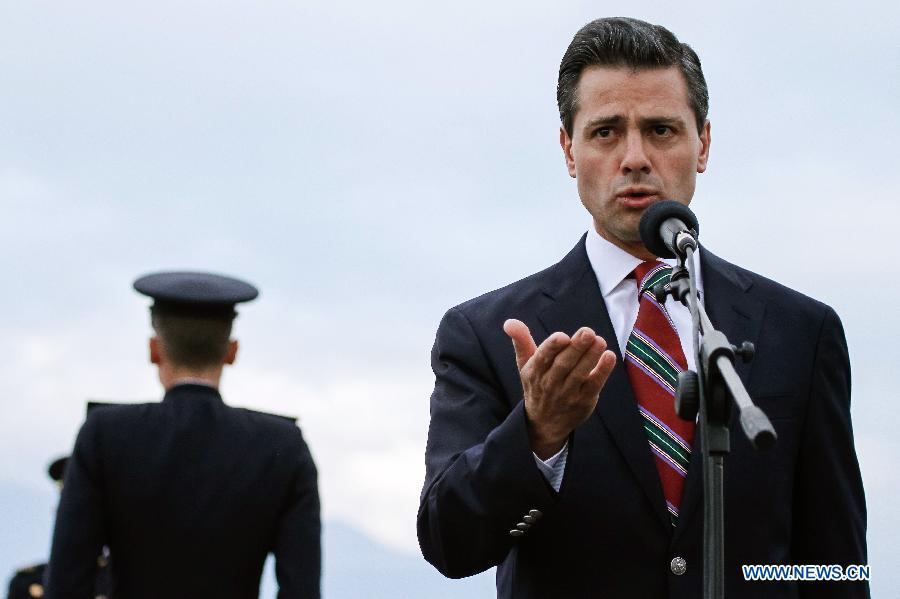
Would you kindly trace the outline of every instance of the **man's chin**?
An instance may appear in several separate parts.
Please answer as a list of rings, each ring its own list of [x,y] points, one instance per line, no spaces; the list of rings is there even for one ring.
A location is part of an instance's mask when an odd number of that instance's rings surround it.
[[[613,227],[603,226],[595,221],[594,228],[601,237],[620,247],[642,245],[642,243],[637,224],[640,219],[638,218],[635,222],[633,227]]]

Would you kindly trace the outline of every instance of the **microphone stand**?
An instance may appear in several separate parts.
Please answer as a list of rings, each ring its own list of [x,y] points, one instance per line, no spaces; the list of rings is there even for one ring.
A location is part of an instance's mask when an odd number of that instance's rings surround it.
[[[684,420],[696,421],[700,436],[700,448],[702,453],[704,496],[704,595],[704,599],[724,599],[724,460],[730,449],[728,422],[732,402],[739,408],[742,429],[755,448],[765,450],[773,446],[777,438],[775,431],[767,417],[752,401],[734,368],[735,355],[748,362],[753,358],[754,345],[746,340],[738,347],[731,345],[725,335],[714,328],[698,298],[693,258],[697,245],[692,236],[679,232],[672,245],[678,260],[669,283],[657,286],[654,292],[661,304],[669,293],[690,310],[693,324],[693,346],[697,371],[680,372],[675,402],[677,415]]]

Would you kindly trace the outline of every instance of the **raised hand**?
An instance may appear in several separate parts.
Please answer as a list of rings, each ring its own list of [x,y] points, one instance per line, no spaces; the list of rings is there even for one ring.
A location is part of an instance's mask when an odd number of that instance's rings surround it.
[[[582,327],[570,337],[562,332],[553,333],[538,347],[535,343],[527,326],[519,320],[511,319],[504,322],[503,330],[512,340],[524,393],[525,409],[529,425],[529,435],[532,449],[538,457],[545,459],[555,454],[562,448],[571,432],[591,415],[597,403],[600,392],[615,364],[615,354],[607,349],[606,341],[587,327]]]

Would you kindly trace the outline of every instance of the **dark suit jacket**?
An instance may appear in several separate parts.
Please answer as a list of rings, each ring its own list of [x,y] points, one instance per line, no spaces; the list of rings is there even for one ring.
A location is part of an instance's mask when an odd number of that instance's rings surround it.
[[[465,577],[496,566],[499,598],[698,598],[702,596],[702,472],[699,449],[694,449],[677,528],[672,531],[658,478],[612,326],[582,239],[561,262],[538,274],[450,309],[440,323],[432,355],[435,383],[426,456],[426,476],[418,517],[418,535],[424,557],[448,577]],[[770,453],[754,452],[732,417],[731,446],[725,473],[726,596],[730,598],[868,597],[867,583],[743,582],[740,564],[866,564],[864,495],[852,438],[850,414],[850,375],[846,344],[839,319],[829,307],[703,251],[705,302],[711,321],[734,343],[751,340],[758,350],[752,364],[736,366],[752,397],[772,420],[780,439]],[[571,334],[581,326],[593,327],[620,359],[601,393],[595,413],[570,436],[567,466],[559,494],[554,492],[536,466],[529,446],[521,385],[510,340],[501,328],[507,317],[525,321],[538,343],[557,330]],[[518,538],[508,534],[532,508],[544,515]],[[686,559],[687,572],[676,576],[669,566],[674,557]]]
[[[78,599],[92,597],[97,558],[103,545],[110,547],[113,599],[149,598],[257,598],[260,578],[267,554],[274,551],[280,598],[318,598],[320,594],[320,526],[316,468],[298,427],[284,418],[226,406],[215,388],[186,384],[169,389],[161,403],[111,406],[91,411],[79,434],[66,473],[53,539],[46,597],[53,599]]]

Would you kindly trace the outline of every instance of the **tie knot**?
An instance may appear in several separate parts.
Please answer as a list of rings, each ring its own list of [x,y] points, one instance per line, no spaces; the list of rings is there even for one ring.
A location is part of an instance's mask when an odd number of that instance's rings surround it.
[[[671,277],[672,267],[660,261],[646,261],[637,266],[633,271],[635,279],[638,283],[639,294],[661,283],[667,283]]]

